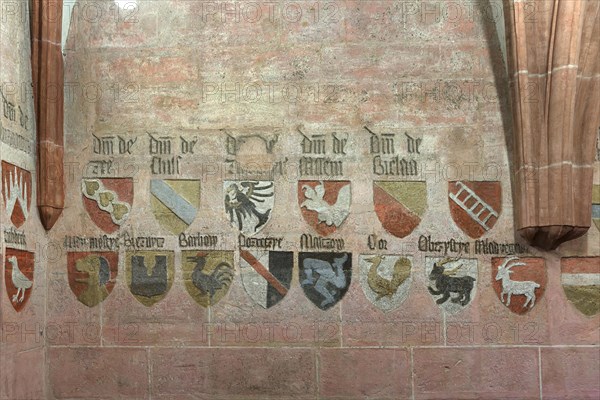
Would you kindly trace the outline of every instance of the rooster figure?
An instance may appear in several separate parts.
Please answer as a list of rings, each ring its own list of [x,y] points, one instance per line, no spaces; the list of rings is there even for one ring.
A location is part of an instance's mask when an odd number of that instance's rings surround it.
[[[24,299],[25,293],[26,290],[32,288],[32,281],[23,274],[20,270],[18,266],[18,262],[16,256],[12,256],[7,259],[12,264],[12,272],[11,277],[13,285],[17,288],[17,294],[13,295],[11,299],[13,303],[22,303]]]
[[[196,264],[191,277],[193,285],[203,293],[208,295],[211,302],[215,294],[224,287],[228,287],[234,279],[233,270],[232,266],[225,262],[221,262],[209,273],[205,273],[204,271],[206,264],[206,254],[199,253],[196,257],[188,257],[187,260]]]
[[[313,188],[307,185],[303,185],[302,189],[307,200],[302,203],[301,206],[318,213],[318,221],[323,222],[328,226],[334,225],[338,227],[342,224],[349,214],[351,199],[350,184],[344,186],[339,190],[336,203],[332,205],[324,200],[325,190],[324,184],[320,180],[320,184]]]
[[[411,263],[409,259],[401,257],[395,262],[392,273],[391,279],[387,279],[383,277],[378,273],[378,269],[385,256],[379,255],[365,260],[371,263],[367,277],[367,282],[369,286],[377,295],[377,301],[384,297],[391,297],[396,293],[400,285],[406,281],[410,275],[411,269]]]

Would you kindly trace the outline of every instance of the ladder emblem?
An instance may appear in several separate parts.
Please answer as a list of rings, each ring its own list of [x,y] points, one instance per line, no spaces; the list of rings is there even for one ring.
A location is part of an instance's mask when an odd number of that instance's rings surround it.
[[[449,183],[449,195],[448,193],[451,214],[454,221],[468,236],[475,239],[479,238],[492,229],[499,218],[501,211],[501,182],[453,181]]]

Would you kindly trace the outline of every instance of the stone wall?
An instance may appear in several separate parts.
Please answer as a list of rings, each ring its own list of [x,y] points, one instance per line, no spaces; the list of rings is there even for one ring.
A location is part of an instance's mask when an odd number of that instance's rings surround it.
[[[282,399],[287,398],[385,399],[458,398],[593,398],[598,396],[599,338],[598,300],[588,284],[598,269],[599,257],[600,232],[593,225],[587,235],[548,254],[528,247],[514,235],[511,184],[511,125],[506,74],[496,27],[502,14],[495,1],[306,1],[302,2],[141,1],[79,1],[75,6],[65,49],[65,211],[46,241],[33,215],[23,227],[34,252],[39,261],[29,304],[16,314],[8,296],[2,295],[3,348],[25,350],[40,371],[35,377],[45,384],[45,394],[10,392],[32,371],[3,382],[3,397],[14,398]],[[30,336],[7,336],[7,322],[32,326],[38,319],[45,335],[39,344]],[[503,275],[507,288],[512,280],[533,282],[524,290],[500,301]],[[2,31],[2,54],[13,47]],[[16,345],[8,345],[9,337],[25,338]],[[1,226],[12,227],[5,211]],[[11,361],[1,362],[3,377]],[[26,50],[14,53],[26,60]],[[444,296],[444,281],[451,287]]]

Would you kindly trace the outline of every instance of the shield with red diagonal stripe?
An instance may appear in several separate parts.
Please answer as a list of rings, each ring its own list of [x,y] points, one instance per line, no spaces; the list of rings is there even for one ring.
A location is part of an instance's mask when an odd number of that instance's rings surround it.
[[[502,209],[502,192],[501,183],[497,181],[450,181],[448,188],[448,195],[450,210],[453,219],[457,226],[473,239],[477,239],[493,228],[500,216]]]
[[[397,237],[402,238],[410,234],[420,223],[421,219],[427,208],[427,190],[425,182],[411,181],[375,181],[373,184],[373,195],[375,211],[379,220],[386,231]]]
[[[280,302],[285,296],[289,290],[291,282],[293,266],[293,252],[256,250],[248,250],[242,249],[240,252],[240,265],[242,281],[246,291],[251,298],[258,304],[264,308],[269,308]]]
[[[587,316],[593,316],[600,313],[600,257],[572,257],[561,259],[561,282],[567,298],[580,312]]]

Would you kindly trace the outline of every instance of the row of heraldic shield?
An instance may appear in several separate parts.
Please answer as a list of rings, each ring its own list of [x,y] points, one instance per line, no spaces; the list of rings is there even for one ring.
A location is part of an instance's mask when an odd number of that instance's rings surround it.
[[[502,194],[500,181],[451,181],[449,185],[448,197],[451,215],[459,227],[472,238],[480,238],[495,225],[500,215],[502,206]],[[426,182],[414,181],[374,181],[373,186],[374,209],[384,228],[391,234],[400,238],[407,236],[420,224],[427,208],[427,191]],[[326,236],[336,231],[349,216],[351,205],[351,181],[298,181],[298,202],[304,219],[319,235]],[[275,201],[274,181],[223,181],[223,199],[225,218],[244,235],[254,235],[266,226],[272,215]],[[83,178],[82,183],[82,196],[86,211],[97,226],[109,234],[117,231],[129,217],[133,200],[133,180],[129,178]],[[172,233],[179,234],[186,230],[195,219],[200,203],[200,181],[181,179],[151,179],[150,184],[150,201],[152,212],[161,226]]]
[[[540,301],[547,285],[546,269],[544,258],[508,256],[491,258],[491,284],[501,302],[514,313],[523,314],[529,311]],[[279,303],[291,289],[295,253],[286,251],[246,250],[239,251],[239,264],[242,283],[246,291],[255,303],[266,309]],[[414,279],[413,256],[372,254],[359,256],[359,279],[365,296],[381,311],[390,311],[399,307],[408,297],[410,288]],[[352,276],[352,253],[300,252],[298,256],[299,282],[306,297],[318,308],[326,310],[338,303],[349,289]],[[478,259],[426,257],[424,280],[434,302],[447,314],[458,313],[470,304],[476,295],[479,277]],[[196,302],[205,307],[214,305],[226,295],[235,278],[234,252],[218,250],[186,250],[181,253],[182,278],[187,291]],[[109,296],[117,282],[119,255],[115,252],[69,252],[67,256],[68,281],[70,287],[80,302],[90,307],[96,306]],[[139,251],[126,253],[125,268],[126,281],[130,291],[137,300],[146,306],[151,306],[165,298],[173,283],[175,270],[175,253],[171,251]],[[561,281],[567,298],[585,315],[592,316],[600,312],[600,257],[574,257],[561,259]],[[20,311],[30,297],[33,283],[34,253],[7,248],[5,256],[5,279],[8,297],[16,311]]]
[[[502,209],[502,192],[501,183],[497,181],[450,181],[448,185],[448,199],[450,212],[454,221],[469,237],[477,239],[493,228],[500,216]],[[375,213],[386,231],[399,238],[406,237],[419,225],[426,212],[428,195],[426,181],[374,181],[373,186],[373,199]],[[304,219],[319,235],[326,236],[336,231],[349,216],[351,204],[351,181],[331,180],[311,181],[298,181],[298,202]],[[127,221],[131,213],[134,194],[133,178],[84,178],[81,182],[81,190],[84,207],[90,217],[97,226],[107,233],[114,233]],[[274,181],[223,181],[223,199],[224,210],[229,222],[245,235],[253,235],[266,226],[271,217],[274,204]],[[152,212],[161,226],[172,233],[179,234],[186,230],[195,219],[200,205],[200,180],[180,179],[151,179],[150,184],[150,200]],[[2,160],[2,192],[6,211],[15,227],[20,227],[27,218],[31,202],[32,184],[30,172]],[[600,185],[594,185],[592,200],[592,220],[600,231]]]

